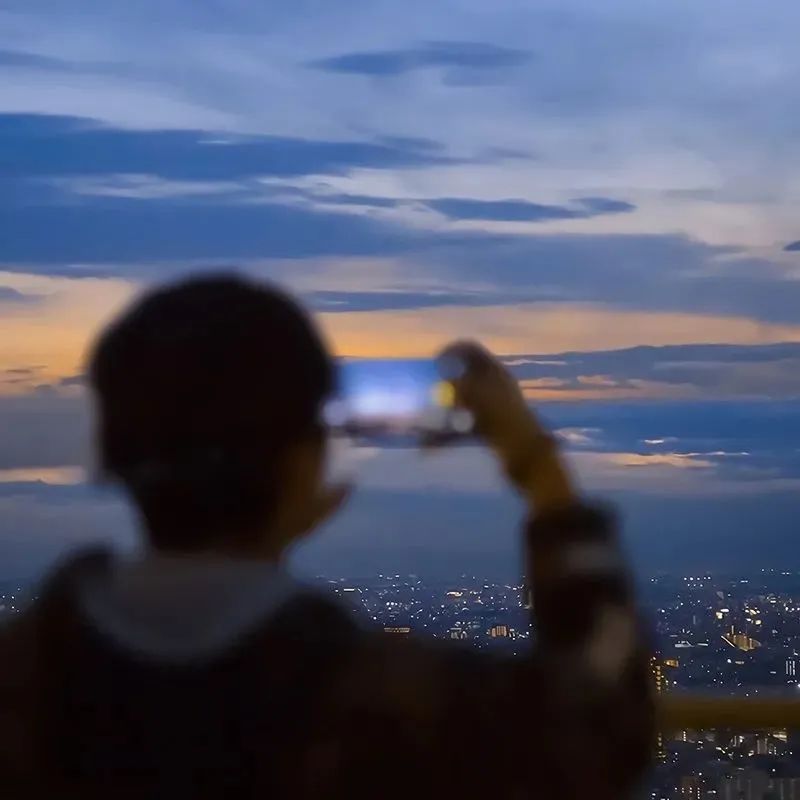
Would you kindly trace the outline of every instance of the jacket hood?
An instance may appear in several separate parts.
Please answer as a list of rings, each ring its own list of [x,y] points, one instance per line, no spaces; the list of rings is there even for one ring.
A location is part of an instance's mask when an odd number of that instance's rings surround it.
[[[101,633],[123,647],[151,660],[170,662],[185,662],[210,658],[226,650],[274,616],[291,599],[310,590],[273,564],[248,560],[157,555],[153,554],[132,562],[105,561],[89,565],[76,576],[75,597],[79,612]]]

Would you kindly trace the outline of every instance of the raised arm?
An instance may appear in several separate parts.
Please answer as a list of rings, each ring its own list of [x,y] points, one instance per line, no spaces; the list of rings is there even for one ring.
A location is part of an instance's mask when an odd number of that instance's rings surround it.
[[[581,501],[555,442],[528,407],[516,381],[498,360],[479,345],[464,342],[450,347],[444,355],[452,371],[457,400],[474,415],[477,432],[495,453],[507,477],[526,502],[529,516],[524,538],[527,578],[533,597],[532,612],[536,635],[535,652],[529,660],[513,668],[513,677],[505,677],[500,666],[495,707],[507,717],[493,720],[498,732],[516,727],[523,712],[532,741],[539,741],[540,768],[559,778],[553,788],[562,797],[619,797],[634,786],[648,765],[654,739],[649,652],[641,627],[626,566],[617,538],[614,517],[608,510]],[[507,745],[521,759],[539,760],[519,744],[524,737]],[[520,772],[521,790],[533,789]]]
[[[315,727],[320,738],[308,775],[324,775],[317,764],[328,764],[347,791],[334,796],[357,796],[359,790],[380,785],[375,797],[539,798],[621,800],[636,786],[649,764],[654,738],[648,651],[639,626],[631,588],[615,535],[613,518],[606,510],[581,502],[553,441],[529,410],[515,380],[492,355],[475,344],[457,344],[444,352],[444,370],[455,386],[457,402],[474,415],[477,433],[496,454],[503,469],[528,506],[528,518],[524,531],[528,580],[533,594],[532,614],[537,636],[530,656],[499,659],[440,643],[368,634],[356,636],[334,684],[331,700]],[[320,776],[313,791],[327,780]]]

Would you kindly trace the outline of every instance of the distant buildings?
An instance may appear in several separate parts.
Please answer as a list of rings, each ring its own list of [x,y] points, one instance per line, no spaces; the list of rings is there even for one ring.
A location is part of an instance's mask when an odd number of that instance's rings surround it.
[[[722,635],[722,639],[731,646],[736,648],[744,652],[748,652],[761,646],[760,642],[750,637],[744,633],[737,633],[732,625],[730,631]]]

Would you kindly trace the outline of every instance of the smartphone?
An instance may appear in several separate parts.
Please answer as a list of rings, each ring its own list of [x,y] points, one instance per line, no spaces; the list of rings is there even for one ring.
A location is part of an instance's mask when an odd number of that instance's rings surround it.
[[[441,444],[450,440],[468,436],[472,431],[472,418],[468,411],[456,407],[454,385],[442,377],[440,364],[433,360],[390,360],[354,359],[340,361],[338,367],[339,391],[326,410],[326,419],[332,429],[358,440],[414,439],[429,444]]]

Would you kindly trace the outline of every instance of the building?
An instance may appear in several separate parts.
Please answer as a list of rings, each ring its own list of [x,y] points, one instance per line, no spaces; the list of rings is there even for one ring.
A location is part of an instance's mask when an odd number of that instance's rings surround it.
[[[683,776],[680,781],[678,794],[680,798],[688,800],[701,800],[704,789],[704,782],[701,775]]]
[[[722,800],[762,800],[769,789],[770,780],[766,773],[756,770],[745,770],[738,774],[729,777],[723,778],[718,787],[718,797]]]
[[[745,770],[739,774],[725,778],[719,783],[717,795],[720,800],[800,800],[800,778],[770,778],[766,773],[759,770]]]
[[[657,694],[662,694],[666,689],[666,682],[663,663],[657,657],[653,656],[650,661],[651,671],[654,680]]]
[[[667,685],[662,661],[654,655],[650,661],[651,672],[653,677],[657,694],[662,694],[666,691]],[[656,738],[656,759],[660,762],[664,762],[667,755],[663,733],[659,731]]]
[[[760,642],[750,637],[744,633],[737,633],[732,625],[730,631],[722,636],[722,639],[731,646],[743,651],[748,652],[761,646]]]

